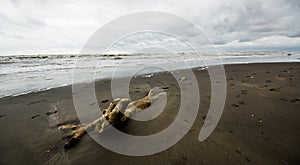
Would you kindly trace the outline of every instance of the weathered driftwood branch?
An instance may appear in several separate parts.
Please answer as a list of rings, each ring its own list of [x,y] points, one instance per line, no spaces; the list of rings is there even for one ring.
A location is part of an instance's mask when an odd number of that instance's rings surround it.
[[[121,125],[134,114],[139,112],[149,107],[153,101],[158,99],[167,94],[158,88],[155,88],[150,90],[147,96],[138,100],[130,102],[131,101],[127,98],[119,99],[119,98],[110,103],[109,107],[103,111],[103,115],[100,118],[85,126],[77,125],[70,125],[68,124],[58,127],[58,129],[73,129],[72,133],[68,136],[69,138],[64,147],[65,149],[69,149],[71,148],[78,143],[80,139],[86,132],[87,131],[94,128],[96,132],[102,133],[105,129],[105,128],[111,124],[112,125]]]

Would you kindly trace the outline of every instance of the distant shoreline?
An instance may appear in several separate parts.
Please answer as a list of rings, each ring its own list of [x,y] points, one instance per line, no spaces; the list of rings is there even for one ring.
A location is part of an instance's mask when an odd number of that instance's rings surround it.
[[[106,53],[108,54],[88,53],[83,54],[77,53],[45,53],[27,54],[6,54],[0,55],[0,59],[2,57],[13,57],[17,56],[26,57],[31,57],[35,58],[42,57],[61,56],[71,56],[75,57],[82,56],[110,56],[108,55],[115,56],[127,56],[139,54],[167,54],[165,53],[159,53],[161,52],[153,53],[133,53],[135,54],[129,53],[121,52],[119,53]],[[268,53],[272,52],[277,53],[279,52],[284,54],[293,53],[300,53],[300,50],[293,50],[295,49],[289,50],[284,49],[280,50],[271,50],[273,49],[267,50],[240,50],[236,49],[238,50],[217,50],[214,52],[211,53],[221,53],[221,54],[226,53],[233,53],[237,52],[244,53]],[[176,52],[176,54],[185,54],[196,53],[194,52],[187,52],[181,51],[183,52],[178,51],[180,52]],[[204,53],[209,53],[211,52],[201,52]]]

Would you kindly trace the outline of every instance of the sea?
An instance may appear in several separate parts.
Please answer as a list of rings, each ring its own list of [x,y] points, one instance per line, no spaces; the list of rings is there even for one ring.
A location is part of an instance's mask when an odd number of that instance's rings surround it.
[[[144,54],[107,54],[103,55],[99,54],[94,54],[76,55],[72,54],[56,55],[20,55],[0,56],[0,98],[7,97],[13,97],[33,92],[43,91],[55,88],[69,85],[73,83],[80,83],[91,80],[86,80],[84,75],[93,74],[95,82],[97,80],[115,77],[132,76],[132,72],[136,76],[151,77],[156,72],[199,67],[208,67],[212,65],[238,64],[261,63],[288,62],[300,62],[300,52],[256,51],[227,51],[229,52],[207,53],[200,53],[202,54],[192,53],[162,54],[158,53]]]

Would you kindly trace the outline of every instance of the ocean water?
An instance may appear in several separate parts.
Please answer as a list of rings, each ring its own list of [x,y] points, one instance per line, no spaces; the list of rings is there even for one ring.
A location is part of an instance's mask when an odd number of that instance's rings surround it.
[[[93,74],[96,80],[106,78],[110,78],[113,76],[128,76],[130,72],[135,72],[136,75],[142,75],[145,77],[151,77],[151,73],[166,70],[172,70],[196,67],[208,66],[218,64],[230,64],[253,63],[278,62],[300,62],[300,52],[289,52],[292,55],[288,55],[288,52],[225,52],[216,54],[209,53],[201,54],[201,56],[192,53],[166,54],[152,54],[112,55],[42,55],[34,56],[26,55],[4,56],[0,56],[0,98],[8,96],[16,96],[28,93],[69,85],[73,83],[85,82],[85,74]],[[75,71],[76,75],[76,82],[73,77]]]

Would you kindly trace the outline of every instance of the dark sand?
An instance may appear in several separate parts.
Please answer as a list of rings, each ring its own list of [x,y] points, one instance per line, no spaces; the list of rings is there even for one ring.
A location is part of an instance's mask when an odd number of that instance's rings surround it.
[[[195,70],[200,86],[201,96],[199,112],[195,122],[187,134],[174,146],[162,152],[151,156],[133,157],[117,154],[102,147],[86,134],[75,148],[64,150],[63,146],[69,131],[58,130],[56,126],[66,123],[79,123],[75,112],[72,97],[71,86],[58,88],[43,92],[33,93],[16,97],[9,97],[0,99],[0,164],[133,164],[300,164],[300,63],[277,63],[275,64],[250,64],[225,66],[227,78],[227,97],[225,109],[217,127],[208,139],[203,142],[198,142],[198,136],[210,103],[210,84],[207,71]],[[136,77],[131,82],[130,95],[132,99],[144,97],[151,87],[159,86],[164,88],[168,93],[167,107],[157,119],[147,122],[130,121],[123,131],[136,135],[149,135],[164,129],[169,125],[177,114],[179,105],[180,93],[177,83],[169,73],[159,73],[150,78]],[[96,83],[96,89],[98,104],[103,108],[107,107],[111,100],[109,80],[103,80]]]

